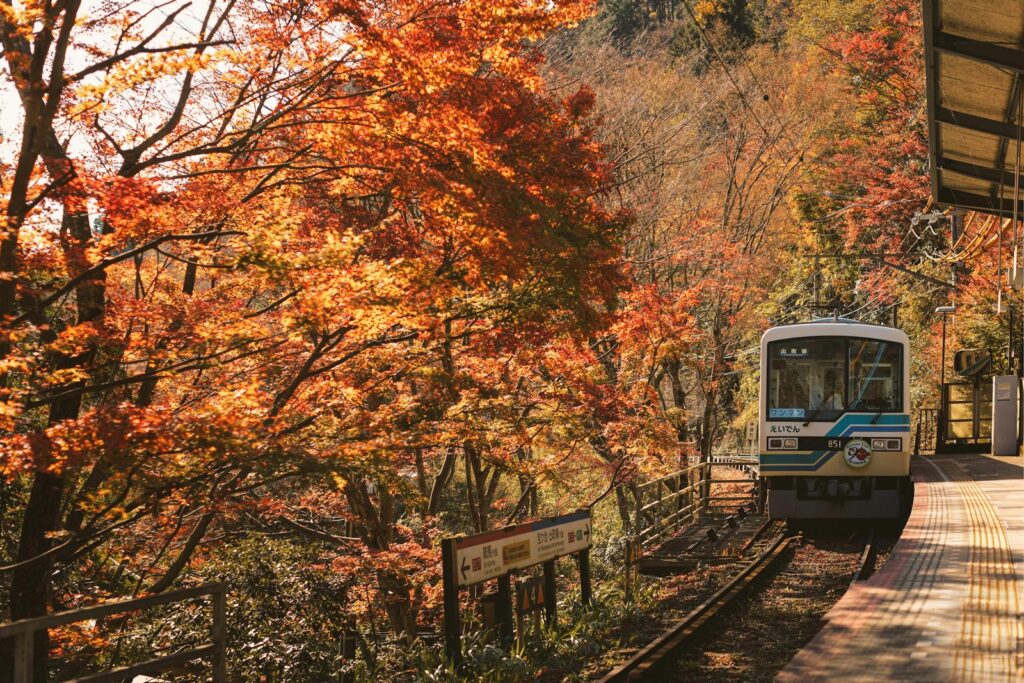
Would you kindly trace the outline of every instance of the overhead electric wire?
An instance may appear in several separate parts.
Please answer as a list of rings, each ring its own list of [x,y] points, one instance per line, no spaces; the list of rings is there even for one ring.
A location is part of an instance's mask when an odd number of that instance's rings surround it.
[[[776,146],[767,127],[761,120],[749,102],[745,93],[732,73],[727,63],[718,50],[716,45],[709,39],[691,6],[689,0],[683,0],[683,5],[690,17],[701,38],[711,51],[721,66],[724,72],[743,104],[757,124],[768,138],[769,145]],[[780,131],[782,135],[793,149],[799,152],[799,147],[792,142],[784,125]]]
[[[883,311],[903,304],[910,297],[917,293],[907,292],[902,295],[894,301],[890,303],[881,305],[872,310],[871,312]],[[728,375],[740,374],[759,369],[761,363],[754,363],[737,368],[723,374],[723,376]],[[760,350],[760,345],[757,345],[738,350],[733,355],[735,356],[751,354]],[[943,288],[933,285],[920,294],[924,296],[928,296]]]

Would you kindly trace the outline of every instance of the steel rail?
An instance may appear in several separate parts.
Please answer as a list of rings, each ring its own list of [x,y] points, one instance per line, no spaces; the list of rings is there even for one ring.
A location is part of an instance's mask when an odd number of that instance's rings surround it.
[[[741,549],[740,554],[742,555],[746,554],[761,537],[771,528],[777,524],[776,520],[768,519],[762,525],[755,533],[744,545]]]
[[[725,608],[760,576],[783,552],[797,536],[787,536],[784,532],[771,541],[766,549],[736,576],[703,603],[653,641],[637,652],[627,661],[614,669],[601,679],[601,683],[614,683],[642,678],[652,668],[676,650],[705,624]]]

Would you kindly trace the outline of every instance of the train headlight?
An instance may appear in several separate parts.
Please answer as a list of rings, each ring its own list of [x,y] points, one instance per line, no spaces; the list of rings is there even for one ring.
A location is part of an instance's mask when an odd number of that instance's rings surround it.
[[[886,444],[887,450],[891,450],[898,451],[902,450],[902,443],[901,439],[887,439]]]
[[[780,438],[769,438],[768,441],[768,449],[782,449],[783,447],[782,442],[784,441]]]
[[[783,447],[786,449],[795,450],[798,446],[798,440],[795,438],[784,438],[783,441]]]
[[[872,450],[886,450],[886,439],[871,439],[871,446]]]

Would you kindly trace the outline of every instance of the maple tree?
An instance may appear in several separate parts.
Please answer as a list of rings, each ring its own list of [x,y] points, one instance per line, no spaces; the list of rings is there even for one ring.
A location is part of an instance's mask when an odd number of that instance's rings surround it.
[[[0,194],[6,223],[0,241],[0,535],[0,595],[12,620],[108,598],[153,593],[202,579],[239,578],[255,630],[285,627],[294,610],[313,642],[324,612],[287,602],[320,586],[344,614],[323,631],[387,629],[409,643],[439,619],[438,539],[603,503],[627,532],[635,514],[637,483],[736,444],[757,403],[753,351],[764,326],[803,319],[814,301],[880,318],[898,304],[915,340],[915,398],[930,398],[938,330],[928,312],[945,293],[871,264],[831,261],[818,269],[808,254],[849,248],[909,252],[904,264],[944,278],[943,240],[927,234],[908,245],[908,219],[928,201],[918,8],[911,2],[591,2],[587,0],[284,0],[211,0],[206,4],[39,2],[0,3],[0,35],[15,120],[0,141]],[[953,333],[968,343],[1004,342],[986,321],[994,258],[988,242],[956,295],[974,319]],[[75,652],[102,645],[94,633],[54,633],[53,658],[78,667]],[[253,594],[264,585],[282,587],[287,616]],[[248,676],[286,679],[294,664],[254,666]],[[44,672],[48,643],[43,632],[37,643],[36,674]]]
[[[522,393],[527,376],[543,392],[537,369],[515,370],[516,359],[558,337],[571,347],[607,314],[618,282],[617,237],[622,221],[596,202],[608,173],[588,119],[593,100],[585,89],[559,100],[544,94],[531,41],[585,14],[585,2],[313,3],[213,3],[196,15],[182,7],[132,7],[86,16],[79,4],[6,6],[4,55],[22,104],[20,147],[3,177],[6,223],[2,254],[3,472],[24,498],[15,556],[8,566],[10,618],[41,615],[51,603],[66,604],[61,584],[75,563],[93,563],[110,592],[159,592],[175,583],[215,528],[229,533],[262,497],[278,498],[312,483],[333,482],[338,493],[299,510],[344,508],[359,541],[370,550],[393,629],[413,633],[417,617],[408,561],[434,557],[428,532],[415,538],[395,522],[394,506],[410,499],[405,473],[415,471],[422,493],[430,476],[437,491],[424,496],[424,514],[433,515],[459,455],[475,480],[474,527],[489,528],[495,487],[528,447],[530,434],[509,439],[499,428],[517,421],[504,400]],[[288,517],[289,506],[257,506],[261,523],[285,524],[302,533],[325,533]]]
[[[636,217],[625,246],[632,282],[615,326],[609,330],[605,346],[618,352],[618,364],[608,370],[625,387],[644,386],[652,411],[648,421],[665,421],[676,432],[676,450],[652,449],[645,468],[652,473],[660,456],[662,467],[678,465],[679,454],[707,457],[722,441],[738,417],[736,396],[740,374],[750,370],[744,355],[766,323],[764,296],[786,285],[777,263],[789,261],[796,232],[787,226],[788,198],[804,181],[817,132],[804,101],[821,87],[821,77],[801,64],[781,70],[774,68],[781,58],[767,45],[753,45],[742,55],[731,41],[756,20],[726,3],[700,3],[691,15],[678,3],[660,19],[649,15],[656,27],[621,52],[609,38],[621,29],[617,6],[605,7],[610,17],[554,50],[557,67],[581,80],[594,78],[603,125],[600,131],[617,168],[616,187],[609,200],[630,210]],[[632,405],[643,404],[634,388]]]

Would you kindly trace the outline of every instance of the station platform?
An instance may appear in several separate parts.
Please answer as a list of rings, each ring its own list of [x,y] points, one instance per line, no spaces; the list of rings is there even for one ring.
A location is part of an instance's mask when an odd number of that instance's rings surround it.
[[[855,584],[826,615],[824,627],[791,661],[775,680],[787,683],[801,681],[909,681],[999,682],[1024,681],[1024,632],[1021,612],[1024,598],[1024,464],[1019,457],[1000,458],[981,455],[914,457],[911,467],[916,489],[913,509],[903,532],[885,564],[868,580]]]

